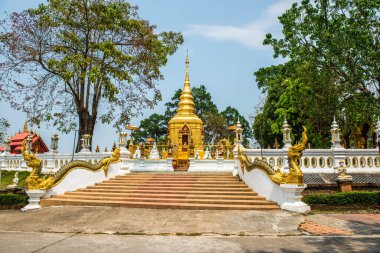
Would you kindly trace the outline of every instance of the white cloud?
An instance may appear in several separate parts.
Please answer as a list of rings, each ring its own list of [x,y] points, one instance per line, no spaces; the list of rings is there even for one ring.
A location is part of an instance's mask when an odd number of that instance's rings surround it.
[[[250,48],[261,48],[263,47],[262,43],[267,33],[279,26],[278,16],[279,16],[292,6],[295,0],[278,0],[277,2],[269,6],[264,12],[262,16],[252,22],[242,26],[222,25],[189,25],[183,34],[188,35],[196,35],[220,41],[230,41],[238,43]]]

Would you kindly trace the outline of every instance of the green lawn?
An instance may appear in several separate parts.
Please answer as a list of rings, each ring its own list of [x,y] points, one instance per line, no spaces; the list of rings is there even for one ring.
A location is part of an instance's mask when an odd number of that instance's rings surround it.
[[[11,171],[1,170],[1,189],[5,189],[6,186],[12,184],[12,181],[16,172],[17,171]],[[23,189],[25,180],[29,174],[29,172],[27,171],[19,171],[18,175],[19,181],[18,186]]]

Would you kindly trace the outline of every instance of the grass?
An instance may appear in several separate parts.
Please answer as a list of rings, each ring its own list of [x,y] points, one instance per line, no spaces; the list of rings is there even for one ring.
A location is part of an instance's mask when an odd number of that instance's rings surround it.
[[[1,170],[1,184],[0,188],[4,190],[6,186],[12,184],[12,181],[16,172],[17,171],[13,171]],[[24,188],[25,179],[28,177],[29,173],[28,171],[19,171],[18,176],[19,180],[18,185],[20,188]]]

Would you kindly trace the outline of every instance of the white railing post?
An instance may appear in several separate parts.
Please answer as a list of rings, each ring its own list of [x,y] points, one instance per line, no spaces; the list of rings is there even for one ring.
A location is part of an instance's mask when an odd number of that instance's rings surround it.
[[[340,130],[335,118],[335,116],[330,130],[331,136],[332,147],[333,159],[334,160],[333,165],[334,163],[333,168],[338,168],[341,161],[345,161],[346,156],[346,152],[344,147],[341,145],[340,134]]]
[[[283,131],[283,143],[284,145],[282,151],[283,149],[283,169],[287,169],[289,168],[288,159],[288,153],[289,149],[291,146],[291,136],[292,130],[289,125],[285,117],[284,119],[282,133]]]

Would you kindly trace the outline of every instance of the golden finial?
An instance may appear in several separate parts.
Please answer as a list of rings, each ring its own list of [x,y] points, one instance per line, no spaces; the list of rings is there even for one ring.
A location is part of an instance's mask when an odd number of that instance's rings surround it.
[[[195,108],[194,99],[192,95],[189,78],[189,59],[188,54],[187,52],[186,61],[186,76],[183,90],[181,94],[180,99],[178,106],[177,114],[184,115],[195,114]]]
[[[28,132],[28,122],[29,121],[25,120],[23,132]]]
[[[185,60],[186,66],[186,71],[185,84],[188,83],[190,83],[189,78],[189,60],[188,51],[187,49],[186,62]]]

